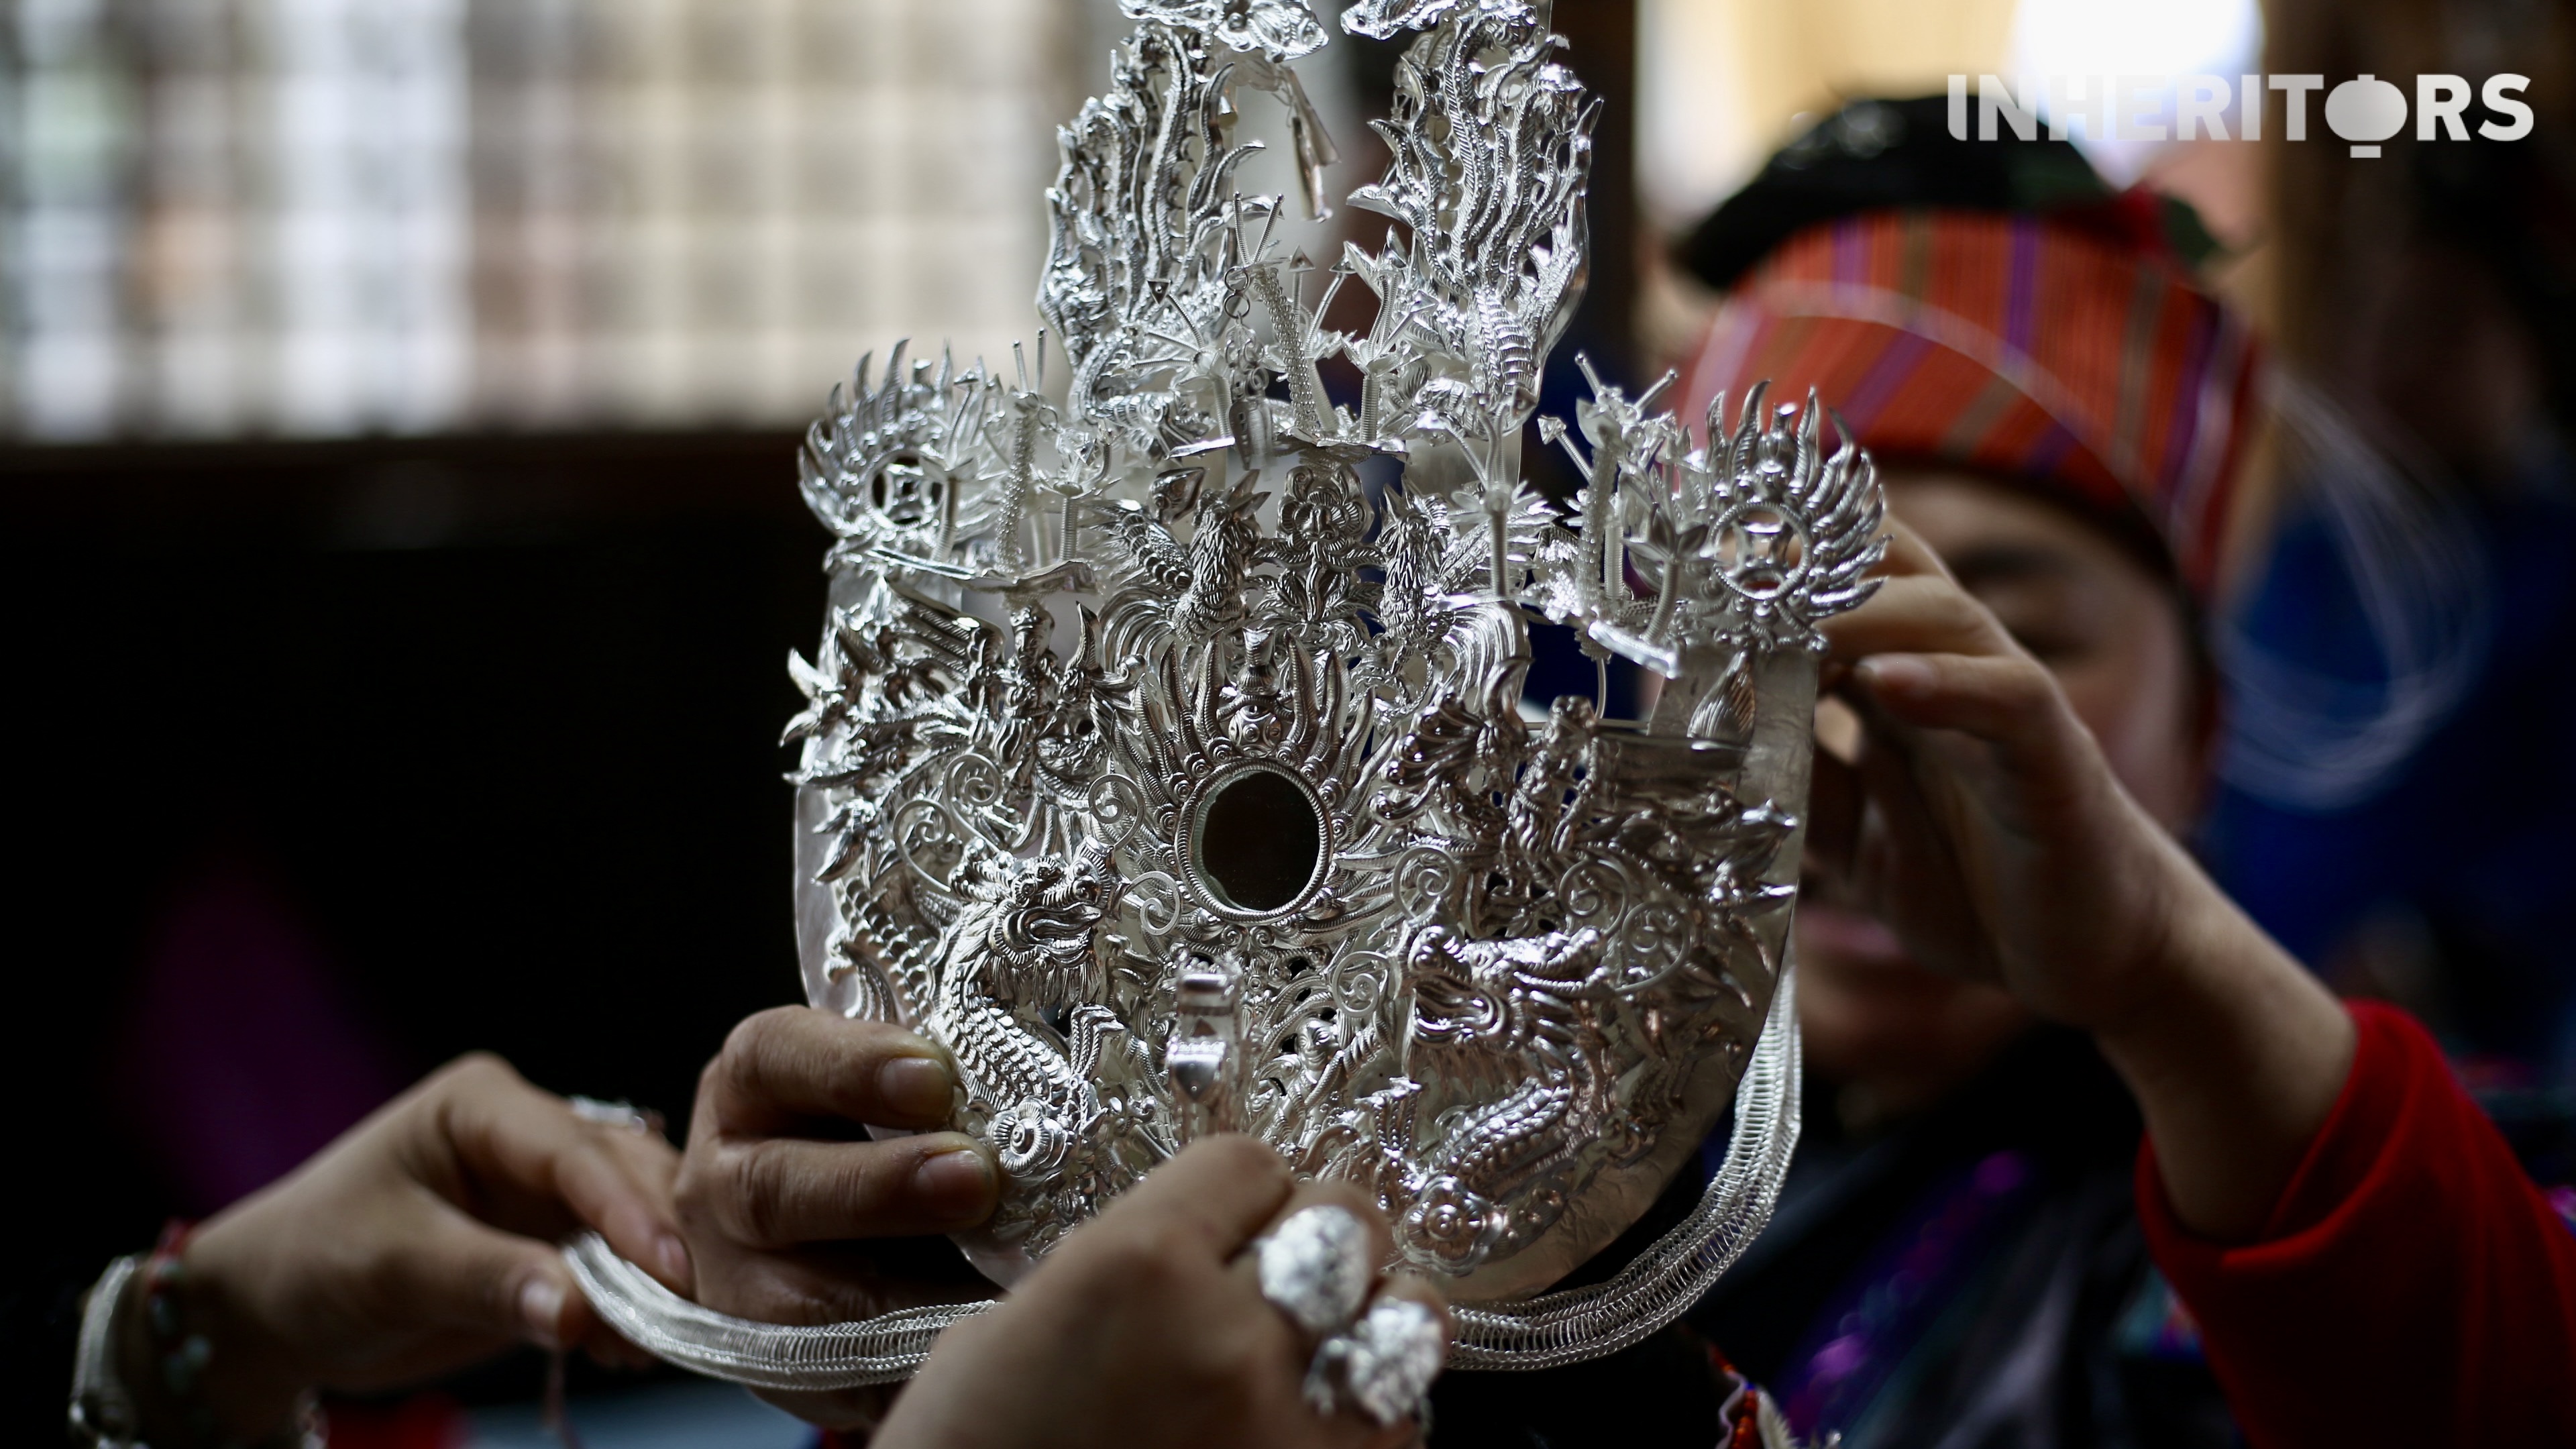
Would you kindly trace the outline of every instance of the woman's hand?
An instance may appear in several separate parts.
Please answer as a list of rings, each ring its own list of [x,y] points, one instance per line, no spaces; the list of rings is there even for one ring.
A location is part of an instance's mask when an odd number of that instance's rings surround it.
[[[180,1292],[187,1332],[203,1334],[212,1348],[203,1397],[223,1428],[244,1440],[275,1430],[306,1388],[367,1392],[434,1377],[519,1343],[587,1347],[604,1358],[637,1356],[596,1321],[557,1252],[556,1239],[585,1225],[603,1232],[621,1253],[679,1292],[689,1291],[692,1276],[671,1203],[678,1156],[658,1134],[637,1126],[586,1120],[567,1102],[533,1088],[497,1057],[474,1054],[452,1063],[358,1125],[296,1171],[204,1224],[184,1248]],[[162,1379],[139,1312],[126,1312],[125,1381],[151,1395]],[[176,1407],[147,1403],[148,1442],[187,1441],[149,1420]]]
[[[761,1012],[739,1024],[702,1076],[676,1198],[695,1268],[698,1302],[722,1312],[762,1322],[803,1325],[848,1321],[907,1306],[989,1296],[993,1290],[940,1234],[974,1226],[992,1214],[1000,1180],[986,1149],[963,1134],[931,1130],[881,1141],[867,1140],[862,1128],[935,1129],[949,1121],[957,1088],[949,1058],[931,1043],[886,1023],[855,1021],[805,1006]],[[854,1390],[837,1394],[764,1394],[806,1420],[838,1428],[866,1428],[883,1416],[887,1390]]]
[[[1881,591],[1865,606],[1825,623],[1833,674],[1864,725],[1851,762],[1818,755],[1808,859],[1838,891],[1894,929],[1914,958],[1934,969],[2003,985],[2039,1014],[2093,1032],[2142,1103],[2174,1206],[2187,1224],[2217,1237],[2254,1231],[2338,1097],[2353,1051],[2351,1023],[2331,996],[2245,917],[2121,785],[2047,669],[2016,644],[1987,608],[1960,588],[1922,541],[1896,526]]]
[[[1346,1208],[1368,1226],[1377,1262],[1388,1257],[1389,1233],[1373,1202],[1345,1184],[1296,1185],[1275,1151],[1250,1138],[1230,1136],[1204,1140],[1163,1166],[1070,1238],[997,1309],[947,1330],[921,1374],[907,1387],[875,1443],[885,1449],[1214,1449],[1287,1449],[1292,1446],[1395,1446],[1412,1441],[1413,1423],[1382,1427],[1347,1409],[1326,1416],[1308,1407],[1301,1390],[1317,1344],[1263,1297],[1248,1244],[1288,1214],[1322,1202]],[[1419,1280],[1399,1279],[1379,1291],[1421,1303],[1446,1320],[1436,1293]]]
[[[2041,1015],[2087,1030],[2126,1019],[2162,985],[2168,933],[2206,882],[2170,835],[2124,790],[2049,670],[2020,646],[1984,605],[1961,588],[1917,536],[1896,525],[1880,591],[1866,605],[1821,626],[1832,647],[1828,672],[1865,724],[1858,751],[1849,764],[1821,751],[1816,762],[1809,858],[1850,902],[1895,929],[1917,961],[1939,972],[2005,986]]]

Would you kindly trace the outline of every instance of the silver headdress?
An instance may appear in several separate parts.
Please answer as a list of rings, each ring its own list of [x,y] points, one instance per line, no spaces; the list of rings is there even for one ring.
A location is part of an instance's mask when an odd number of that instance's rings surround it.
[[[905,358],[861,370],[809,436],[802,486],[831,532],[832,610],[817,659],[796,659],[801,941],[813,1004],[908,1025],[952,1050],[966,1088],[955,1126],[990,1141],[1007,1177],[1002,1210],[963,1246],[1005,1285],[1195,1135],[1242,1130],[1270,1142],[1302,1174],[1357,1182],[1387,1209],[1404,1263],[1438,1277],[1458,1305],[1455,1365],[1529,1368],[1593,1357],[1671,1322],[1762,1226],[1796,1134],[1796,1041],[1787,958],[1824,617],[1866,597],[1883,506],[1870,459],[1848,443],[1828,455],[1818,406],[1711,408],[1703,433],[1598,381],[1572,429],[1543,420],[1586,481],[1566,516],[1523,487],[1519,454],[1547,356],[1582,290],[1591,105],[1528,0],[1368,0],[1341,18],[1357,34],[1423,30],[1399,65],[1386,178],[1348,198],[1397,222],[1380,251],[1351,247],[1328,273],[1271,241],[1283,200],[1239,194],[1235,93],[1253,86],[1282,100],[1311,194],[1331,149],[1290,67],[1326,38],[1299,0],[1125,0],[1139,27],[1117,54],[1113,84],[1065,129],[1040,306],[1072,367],[1061,402],[1044,388],[1046,345],[1003,370]],[[959,1307],[825,1329],[772,1329],[651,1302],[656,1289],[594,1245],[575,1258],[613,1325],[676,1361],[752,1382],[803,1389],[902,1377]],[[1665,679],[1649,720],[1613,721],[1583,697],[1524,715],[1533,614]],[[1734,1108],[1730,1153],[1693,1215],[1597,1287],[1542,1293],[1635,1222]],[[1367,335],[1333,333],[1319,319],[1353,280],[1377,298]],[[1342,356],[1363,379],[1355,411],[1328,399],[1319,365]]]

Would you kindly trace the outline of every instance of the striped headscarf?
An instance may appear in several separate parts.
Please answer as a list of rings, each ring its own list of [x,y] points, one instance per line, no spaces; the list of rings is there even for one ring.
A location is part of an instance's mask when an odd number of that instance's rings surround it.
[[[2245,324],[2195,284],[2166,251],[2110,230],[2010,212],[1914,208],[1863,212],[1811,226],[1788,237],[1741,277],[1686,372],[1687,417],[1722,389],[1734,398],[1765,377],[1784,402],[1814,391],[1883,462],[1941,464],[1999,478],[2073,503],[2170,564],[2179,581],[2205,600],[2217,581],[2245,446],[2259,359]]]

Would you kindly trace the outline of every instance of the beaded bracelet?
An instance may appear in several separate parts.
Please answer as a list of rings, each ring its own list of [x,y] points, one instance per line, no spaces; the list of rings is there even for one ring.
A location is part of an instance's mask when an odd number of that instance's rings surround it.
[[[200,1442],[215,1442],[219,1437],[212,1410],[198,1400],[198,1391],[212,1348],[204,1334],[187,1331],[179,1295],[186,1282],[183,1255],[195,1225],[173,1219],[165,1228],[142,1268],[145,1320],[159,1365],[164,1387],[183,1409],[192,1438]]]
[[[67,1424],[74,1442],[92,1449],[143,1449],[136,1437],[139,1430],[137,1410],[115,1367],[116,1318],[126,1289],[140,1265],[140,1257],[130,1255],[113,1261],[87,1294],[83,1308]]]
[[[231,1449],[323,1449],[327,1438],[312,1394],[303,1395],[287,1428],[248,1443],[224,1436],[211,1410],[199,1395],[214,1350],[205,1334],[189,1330],[181,1296],[187,1282],[184,1256],[194,1225],[173,1220],[148,1257],[119,1259],[94,1287],[84,1317],[70,1422],[76,1436],[99,1449],[148,1449],[139,1439],[139,1415],[130,1389],[122,1383],[115,1366],[115,1323],[129,1278],[142,1278],[145,1324],[170,1402],[180,1410],[191,1443]]]

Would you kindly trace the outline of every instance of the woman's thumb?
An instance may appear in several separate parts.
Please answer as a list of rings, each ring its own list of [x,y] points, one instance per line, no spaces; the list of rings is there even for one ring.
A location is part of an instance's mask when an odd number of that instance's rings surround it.
[[[402,1256],[414,1281],[408,1288],[422,1318],[556,1348],[578,1342],[588,1327],[588,1308],[559,1252],[548,1243],[496,1230],[448,1211]]]
[[[569,1344],[578,1336],[567,1322],[574,1304],[581,1302],[559,1258],[550,1258],[549,1264],[530,1269],[510,1296],[519,1328],[533,1341],[548,1348]]]

